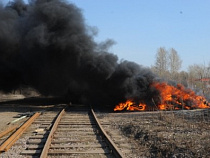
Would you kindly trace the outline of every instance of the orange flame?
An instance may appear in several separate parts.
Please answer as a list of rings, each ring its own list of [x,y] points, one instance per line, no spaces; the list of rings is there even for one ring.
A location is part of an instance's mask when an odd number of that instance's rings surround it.
[[[114,111],[120,111],[125,109],[126,107],[126,110],[133,111],[144,111],[146,107],[146,104],[141,103],[138,105],[136,105],[133,101],[129,100],[128,100],[124,103],[120,103],[117,105],[116,106],[114,109]]]
[[[178,83],[176,87],[174,86],[169,85],[166,83],[159,83],[157,82],[152,84],[152,86],[159,90],[160,94],[160,100],[161,104],[157,106],[160,110],[173,109],[189,109],[198,108],[202,109],[205,108],[209,108],[208,104],[206,104],[206,100],[203,96],[199,96],[195,94],[195,92],[189,89],[185,89],[183,85],[179,84]]]
[[[196,109],[194,108],[200,109],[209,108],[210,106],[210,105],[203,96],[196,95],[195,92],[189,89],[185,89],[183,85],[179,84],[176,85],[178,86],[172,86],[165,83],[154,82],[151,86],[157,89],[160,93],[160,97],[158,98],[159,102],[160,103],[155,103],[159,110],[166,110],[173,109],[171,110],[188,109],[186,110],[192,109]],[[119,104],[115,106],[114,111],[120,111],[126,109],[126,110],[135,111],[144,111],[146,108],[146,104],[142,103],[138,104],[138,105],[130,99],[131,100],[128,100],[124,103],[119,103]]]

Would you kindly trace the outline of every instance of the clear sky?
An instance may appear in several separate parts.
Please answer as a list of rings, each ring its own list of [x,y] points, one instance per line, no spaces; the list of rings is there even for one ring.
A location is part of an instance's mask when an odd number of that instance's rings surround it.
[[[208,64],[210,61],[210,0],[69,0],[67,1],[73,3],[82,10],[83,15],[88,25],[97,27],[99,31],[95,41],[103,41],[107,39],[112,39],[117,43],[109,50],[121,59],[132,61],[144,66],[149,66],[154,65],[155,59],[155,55],[159,47],[164,47],[168,50],[173,47],[178,53],[183,62],[182,65],[182,70],[187,70],[188,65],[197,64]],[[7,1],[9,0],[2,0]]]
[[[164,47],[167,49],[174,48],[178,53],[183,61],[182,68],[183,70],[187,70],[188,65],[197,64],[208,64],[210,61],[210,0],[71,0],[71,2],[77,5],[82,11],[88,25],[95,26],[98,28],[99,32],[96,40],[101,41],[110,38],[117,42],[112,48],[111,51],[121,59],[133,61],[145,66],[149,66],[154,65],[155,59],[155,55],[159,47]]]

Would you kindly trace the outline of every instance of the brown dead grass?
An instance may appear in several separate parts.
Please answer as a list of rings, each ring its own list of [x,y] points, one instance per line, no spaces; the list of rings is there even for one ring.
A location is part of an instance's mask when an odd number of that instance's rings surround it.
[[[122,124],[119,124],[119,127],[124,135],[130,138],[138,144],[139,156],[154,157],[210,157],[210,110],[203,110],[201,111],[183,111],[172,113],[164,112],[160,112],[156,114],[137,115],[133,117],[126,118],[125,116],[121,118]]]

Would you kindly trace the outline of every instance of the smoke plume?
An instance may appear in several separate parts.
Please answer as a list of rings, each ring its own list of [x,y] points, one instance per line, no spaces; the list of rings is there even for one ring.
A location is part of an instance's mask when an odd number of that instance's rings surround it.
[[[157,92],[149,87],[155,77],[150,70],[132,62],[126,61],[119,61],[117,56],[108,52],[108,47],[114,43],[111,39],[101,43],[95,43],[93,34],[85,23],[81,10],[74,5],[61,0],[31,0],[29,4],[25,4],[22,0],[15,0],[4,7],[0,5],[0,88],[6,92],[10,91],[24,85],[34,88],[44,95],[60,96],[65,95],[74,102],[96,104],[100,105],[109,104],[115,104],[130,98],[138,100],[144,100],[152,97]]]

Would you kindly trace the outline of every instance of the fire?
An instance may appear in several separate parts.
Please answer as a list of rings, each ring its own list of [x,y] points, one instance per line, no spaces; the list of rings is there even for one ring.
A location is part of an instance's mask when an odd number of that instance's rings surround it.
[[[178,110],[177,109],[188,109],[201,108],[199,109],[205,108],[209,108],[208,104],[206,104],[206,100],[203,96],[199,96],[195,94],[195,92],[189,89],[185,89],[183,85],[179,84],[176,85],[178,86],[173,86],[169,85],[166,83],[159,83],[157,82],[152,84],[152,86],[159,90],[160,94],[160,103],[158,106],[159,110],[172,109]]]
[[[120,111],[125,109],[126,107],[126,110],[133,111],[144,111],[146,107],[146,104],[141,103],[137,105],[135,104],[136,103],[130,100],[129,100],[124,103],[120,103],[117,105],[116,106],[114,109],[114,111]]]
[[[175,86],[170,85],[164,82],[154,82],[151,86],[158,90],[160,94],[158,98],[157,97],[155,102],[153,99],[153,102],[159,110],[171,110],[188,109],[186,110],[192,109],[196,109],[194,108],[201,109],[208,108],[210,107],[209,103],[207,103],[206,99],[202,96],[196,95],[195,92],[189,89],[185,89],[184,85],[178,84]],[[114,112],[115,111],[119,110],[120,111],[124,109],[132,111],[143,111],[145,110],[147,105],[143,103],[138,104],[138,105],[130,99],[124,103],[120,103],[114,108]]]

